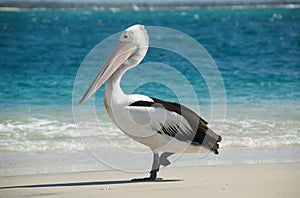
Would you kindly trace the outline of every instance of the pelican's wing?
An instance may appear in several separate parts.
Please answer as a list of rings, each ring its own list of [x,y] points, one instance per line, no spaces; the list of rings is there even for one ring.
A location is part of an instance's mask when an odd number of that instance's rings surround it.
[[[168,102],[160,100],[155,98],[151,98],[152,100],[144,101],[142,100],[131,103],[128,108],[132,113],[138,120],[143,121],[147,120],[151,128],[159,133],[163,135],[167,135],[175,138],[181,141],[189,142],[193,144],[197,144],[215,152],[217,155],[218,151],[218,146],[217,142],[221,142],[221,136],[215,134],[212,130],[207,127],[207,122],[191,110],[184,106],[177,103]]]

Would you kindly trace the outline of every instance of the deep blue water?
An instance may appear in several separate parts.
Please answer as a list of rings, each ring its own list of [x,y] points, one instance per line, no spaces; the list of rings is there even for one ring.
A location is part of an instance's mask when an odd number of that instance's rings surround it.
[[[161,9],[135,11],[131,8],[120,10],[113,9],[99,10],[76,10],[72,9],[52,10],[23,10],[12,12],[0,11],[0,120],[0,150],[9,151],[83,150],[72,118],[72,91],[77,72],[86,55],[102,40],[134,24],[143,24],[147,26],[160,26],[172,28],[191,36],[204,46],[217,64],[224,82],[226,94],[227,115],[222,133],[225,147],[268,148],[287,146],[300,146],[299,120],[300,108],[300,8],[253,8]],[[178,55],[150,48],[144,62],[158,62],[171,65],[185,76],[196,92],[200,105],[210,106],[209,90],[204,80],[198,76],[188,62]],[[177,101],[176,94],[162,84],[149,83],[138,87],[135,92],[167,100]],[[137,75],[123,82],[124,88],[134,85],[136,80],[144,77]],[[110,120],[105,118],[105,131],[117,131]],[[123,141],[127,140],[119,130],[115,135]],[[98,94],[102,106],[103,87]],[[202,113],[205,119],[209,119],[209,113]],[[173,85],[181,86],[180,82],[173,81]],[[105,114],[103,107],[100,113]],[[162,73],[162,77],[168,73]]]
[[[71,105],[72,88],[76,73],[82,61],[90,50],[99,42],[109,36],[120,31],[133,24],[138,23],[146,25],[170,27],[183,32],[194,38],[204,46],[212,56],[219,68],[224,81],[227,94],[227,102],[240,104],[274,100],[299,101],[300,94],[300,9],[276,9],[270,8],[262,9],[246,8],[242,9],[219,8],[215,9],[202,9],[172,10],[166,9],[150,11],[144,10],[136,12],[130,9],[121,10],[115,13],[109,10],[102,11],[86,10],[49,10],[37,11],[29,10],[17,12],[0,12],[0,36],[1,40],[0,47],[0,74],[0,103],[1,107],[14,106],[55,105]],[[153,49],[149,54],[148,60],[164,62],[181,68],[185,65],[175,63],[181,61],[173,57],[158,56]],[[204,85],[195,88],[199,97],[201,97],[201,89]],[[156,97],[165,98],[163,91]],[[196,81],[189,73],[190,81]]]

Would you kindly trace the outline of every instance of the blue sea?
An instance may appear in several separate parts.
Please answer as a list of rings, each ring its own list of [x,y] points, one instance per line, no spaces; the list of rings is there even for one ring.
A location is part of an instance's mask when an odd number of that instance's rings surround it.
[[[96,94],[96,113],[100,124],[89,122],[89,117],[94,115],[92,110],[83,112],[84,120],[79,125],[74,120],[74,108],[79,109],[73,97],[74,84],[79,70],[87,55],[102,41],[134,24],[143,24],[147,27],[156,26],[171,28],[189,36],[202,45],[210,55],[217,67],[225,90],[225,100],[213,102],[207,80],[196,74],[189,62],[175,54],[150,48],[141,66],[150,68],[147,73],[141,74],[137,67],[124,76],[122,87],[129,92],[139,93],[169,101],[179,102],[178,94],[169,87],[182,88],[182,83],[171,79],[169,71],[155,67],[151,70],[151,62],[158,62],[172,67],[186,78],[195,92],[197,103],[188,94],[181,96],[186,105],[194,110],[199,108],[200,115],[210,123],[210,127],[223,137],[219,156],[211,156],[183,155],[174,161],[174,166],[220,164],[255,163],[300,163],[300,8],[293,6],[280,7],[252,7],[176,8],[130,8],[52,9],[43,8],[35,9],[16,8],[12,9],[0,9],[0,164],[0,176],[25,174],[116,169],[128,170],[119,165],[128,159],[120,150],[135,151],[149,155],[147,163],[151,163],[151,155],[147,148],[131,140],[120,131],[108,117],[103,104],[103,87]],[[109,53],[105,49],[97,51],[99,58],[106,59]],[[152,78],[154,82],[138,85],[145,77]],[[168,79],[168,85],[156,83],[155,79]],[[169,42],[177,43],[177,38],[170,37]],[[213,114],[223,114],[212,120]],[[100,68],[101,63],[95,63],[95,68]],[[210,111],[213,105],[216,111]],[[220,113],[219,109],[227,111]]]

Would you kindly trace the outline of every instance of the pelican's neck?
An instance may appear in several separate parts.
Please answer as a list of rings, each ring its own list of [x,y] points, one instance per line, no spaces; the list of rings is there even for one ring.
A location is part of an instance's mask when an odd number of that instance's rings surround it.
[[[108,80],[105,87],[104,99],[105,105],[106,108],[111,117],[113,117],[112,110],[113,105],[117,106],[118,105],[125,105],[129,103],[129,95],[126,95],[123,91],[121,87],[121,79],[124,73],[131,68],[134,67],[139,64],[144,57],[146,53],[147,49],[145,46],[144,48],[140,48],[134,55],[119,67],[111,76]]]
[[[112,113],[108,111],[111,111],[112,105],[117,104],[123,104],[127,102],[128,100],[128,95],[126,95],[123,91],[121,87],[121,79],[125,72],[129,69],[131,68],[126,65],[122,65],[108,80],[105,87],[105,95],[104,93],[105,105],[107,110],[110,114]]]
[[[121,86],[121,79],[123,75],[128,69],[123,69],[126,68],[121,66],[108,80],[105,87],[105,94],[109,94],[118,97],[117,100],[120,96],[121,97],[125,96],[125,94],[122,89]]]
[[[122,89],[120,84],[121,82],[121,76],[117,77],[119,78],[114,79],[112,75],[108,80],[105,87],[105,94],[113,95],[117,95],[121,96],[125,95],[125,94]]]
[[[121,105],[125,103],[128,101],[128,97],[123,91],[120,84],[121,83],[121,79],[123,75],[129,68],[124,67],[126,66],[121,66],[108,80],[105,87],[104,96],[104,101],[105,107],[108,113],[113,120],[114,120],[114,115],[113,113],[116,105]]]

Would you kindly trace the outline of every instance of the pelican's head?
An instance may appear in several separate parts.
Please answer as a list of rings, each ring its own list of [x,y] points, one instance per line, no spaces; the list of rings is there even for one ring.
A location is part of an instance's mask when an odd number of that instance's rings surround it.
[[[99,89],[105,82],[111,76],[122,66],[129,68],[135,66],[141,62],[147,52],[149,39],[148,38],[147,32],[144,27],[145,26],[139,25],[133,25],[125,30],[121,35],[117,46],[111,55],[103,66],[100,70],[88,89],[81,100],[80,100],[79,104],[83,103]]]
[[[138,48],[142,48],[143,49],[148,48],[148,43],[149,39],[147,33],[143,25],[133,25],[125,30],[121,35],[119,41],[122,42],[129,42],[135,44]]]

